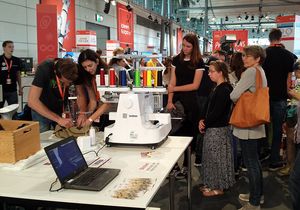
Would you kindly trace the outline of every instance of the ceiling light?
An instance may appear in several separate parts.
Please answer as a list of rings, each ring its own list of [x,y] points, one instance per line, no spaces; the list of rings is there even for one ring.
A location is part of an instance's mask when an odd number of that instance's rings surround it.
[[[149,14],[148,19],[152,21],[153,19],[151,14]]]
[[[225,18],[225,21],[228,21],[229,19],[227,15]]]
[[[242,17],[240,15],[238,16],[237,17],[237,18],[240,22],[242,18]]]
[[[270,18],[269,14],[268,16],[267,14],[265,17],[266,20],[269,20]]]
[[[188,18],[187,16],[186,21],[189,22],[190,20],[189,16]]]
[[[115,0],[111,0],[111,4],[114,6],[116,6],[116,1]]]
[[[254,21],[254,16],[252,14],[251,19],[251,21]]]
[[[108,14],[110,10],[110,1],[108,1],[108,4],[106,1],[103,12],[106,14]]]
[[[154,21],[154,23],[158,24],[158,21],[157,16]]]
[[[105,3],[109,3],[111,1],[109,0],[104,0]]]
[[[180,18],[176,18],[176,22],[179,23],[180,22]]]
[[[203,17],[202,18],[201,16],[199,20],[201,24],[203,21]]]
[[[127,11],[131,12],[132,11],[132,7],[128,4],[126,7]]]
[[[249,16],[246,12],[245,19],[246,20],[248,20]]]

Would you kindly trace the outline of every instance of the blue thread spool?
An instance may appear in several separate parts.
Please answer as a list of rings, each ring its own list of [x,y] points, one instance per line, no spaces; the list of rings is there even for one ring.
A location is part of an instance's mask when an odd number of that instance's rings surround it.
[[[127,84],[126,71],[126,70],[120,70],[119,73],[119,85],[123,87],[128,85]]]

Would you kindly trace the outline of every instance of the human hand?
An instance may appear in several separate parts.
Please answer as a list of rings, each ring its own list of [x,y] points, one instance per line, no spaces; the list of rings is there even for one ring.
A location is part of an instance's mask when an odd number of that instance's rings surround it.
[[[77,127],[83,127],[83,125],[87,119],[86,115],[84,114],[79,114],[77,120]]]
[[[172,111],[173,109],[177,110],[176,109],[175,105],[171,102],[167,104],[167,109],[168,111]]]
[[[205,133],[205,124],[204,119],[203,119],[199,121],[199,126],[198,126],[200,133]]]
[[[92,125],[92,121],[91,121],[88,119],[87,119],[83,122],[82,127],[89,126],[91,126]]]
[[[73,122],[72,122],[71,118],[58,118],[60,119],[56,122],[61,126],[67,128],[69,128],[73,126]]]
[[[23,94],[23,89],[21,87],[18,92],[18,93],[21,97]]]

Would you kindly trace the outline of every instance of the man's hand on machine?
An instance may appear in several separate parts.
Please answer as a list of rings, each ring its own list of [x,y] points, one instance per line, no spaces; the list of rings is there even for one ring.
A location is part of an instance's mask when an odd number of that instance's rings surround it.
[[[71,118],[58,118],[60,119],[56,122],[61,126],[67,128],[69,128],[73,126],[73,123]]]

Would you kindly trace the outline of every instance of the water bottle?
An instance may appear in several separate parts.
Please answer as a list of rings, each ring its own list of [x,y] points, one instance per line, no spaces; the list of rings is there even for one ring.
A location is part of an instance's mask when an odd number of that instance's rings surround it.
[[[91,146],[95,146],[96,144],[96,135],[94,127],[91,127],[89,131],[90,140],[91,144]]]
[[[296,85],[296,77],[295,72],[292,72],[291,81],[291,89],[294,89]]]

